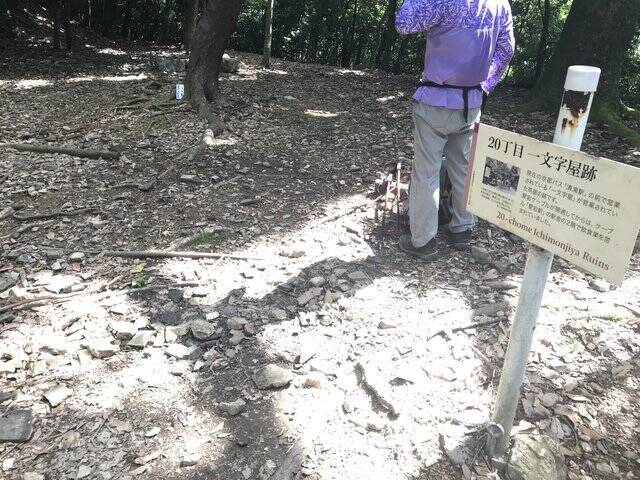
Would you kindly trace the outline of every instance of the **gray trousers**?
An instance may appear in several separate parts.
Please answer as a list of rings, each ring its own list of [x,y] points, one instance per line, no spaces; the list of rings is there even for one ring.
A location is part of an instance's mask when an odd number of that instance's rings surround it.
[[[451,232],[457,233],[472,229],[476,222],[475,217],[464,208],[464,197],[468,172],[469,156],[472,140],[474,123],[479,121],[480,109],[469,109],[469,122],[464,119],[463,111],[430,106],[414,102],[414,159],[412,171],[409,200],[410,225],[413,245],[418,248],[424,246],[436,236],[438,229],[438,222],[440,179],[443,155],[446,157],[446,167],[452,186],[452,218],[448,227]]]

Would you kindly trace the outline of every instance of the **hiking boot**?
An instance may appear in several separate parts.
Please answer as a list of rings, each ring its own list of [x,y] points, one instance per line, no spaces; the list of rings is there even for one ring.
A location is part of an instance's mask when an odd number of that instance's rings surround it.
[[[399,244],[400,250],[423,261],[428,262],[435,260],[438,254],[436,238],[433,239],[424,246],[418,248],[413,245],[410,234],[405,234],[400,237]]]
[[[470,249],[470,243],[472,232],[471,230],[466,230],[462,232],[452,232],[447,229],[446,234],[447,244],[453,249],[462,251]]]

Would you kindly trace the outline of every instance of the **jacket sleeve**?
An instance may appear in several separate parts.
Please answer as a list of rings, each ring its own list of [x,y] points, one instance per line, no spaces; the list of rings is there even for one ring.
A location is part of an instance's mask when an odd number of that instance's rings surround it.
[[[507,71],[515,50],[515,40],[514,36],[512,15],[509,9],[505,16],[505,20],[497,38],[496,48],[490,68],[488,77],[486,81],[482,83],[482,87],[487,93],[491,93]]]
[[[406,0],[396,16],[396,28],[398,32],[403,35],[417,33],[426,31],[431,27],[439,23],[439,13],[438,2],[433,0]]]

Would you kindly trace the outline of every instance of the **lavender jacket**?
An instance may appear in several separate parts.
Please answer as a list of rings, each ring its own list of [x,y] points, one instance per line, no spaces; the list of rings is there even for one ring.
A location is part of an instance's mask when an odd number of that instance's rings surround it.
[[[424,72],[422,79],[437,83],[461,86],[472,86],[481,85],[485,92],[490,93],[504,75],[513,56],[515,44],[511,9],[508,0],[406,0],[396,17],[396,28],[400,34],[408,34],[426,32],[426,47]],[[430,87],[421,87],[416,92],[413,99],[428,105],[456,109],[463,109],[463,99],[460,89],[446,89]],[[479,108],[482,103],[482,92],[473,89],[469,94],[469,108]]]

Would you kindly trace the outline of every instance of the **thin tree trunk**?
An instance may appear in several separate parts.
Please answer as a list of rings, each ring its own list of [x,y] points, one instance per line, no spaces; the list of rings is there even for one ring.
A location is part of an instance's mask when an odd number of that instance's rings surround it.
[[[264,39],[263,56],[263,66],[266,68],[270,68],[271,59],[272,39],[272,32],[273,14],[274,0],[266,0],[265,27]]]
[[[51,14],[53,22],[52,45],[52,49],[56,50],[60,49],[61,45],[61,41],[60,34],[61,34],[60,27],[60,0],[51,0]]]
[[[352,21],[343,45],[341,62],[341,66],[346,68],[350,66],[352,55],[355,36],[355,31],[357,23],[358,9],[358,0],[354,0],[354,4],[353,11]]]
[[[158,41],[162,44],[167,44],[169,40],[169,36],[170,24],[174,19],[176,15],[171,15],[172,11],[173,1],[171,0],[165,0],[165,5],[162,16],[162,23],[158,37]]]
[[[126,0],[125,5],[124,3],[123,18],[121,28],[121,36],[125,38],[129,38],[129,32],[131,17],[131,0]]]
[[[71,0],[64,0],[63,15],[63,19],[65,38],[65,47],[67,51],[73,50],[73,34],[71,24]]]
[[[541,78],[545,62],[545,57],[548,40],[551,8],[550,0],[544,0],[544,7],[540,4],[540,0],[539,3],[542,16],[542,25],[539,44],[538,46],[537,53],[536,66],[533,79],[534,86]]]
[[[409,41],[409,37],[405,36],[402,40],[396,56],[393,68],[393,73],[397,75],[401,73],[401,63],[407,48]]]
[[[92,24],[91,20],[92,10],[92,0],[85,0],[84,5],[84,14],[83,23],[85,27],[85,28],[90,29]]]
[[[198,22],[193,35],[186,81],[189,99],[202,117],[209,118],[209,102],[214,100],[218,93],[218,80],[221,68],[222,58],[230,37],[235,30],[238,16],[245,0],[208,0],[202,16]]]
[[[385,14],[386,24],[381,37],[377,54],[376,55],[375,66],[378,68],[388,68],[391,59],[392,47],[393,43],[395,43],[395,23],[398,0],[389,0]]]

